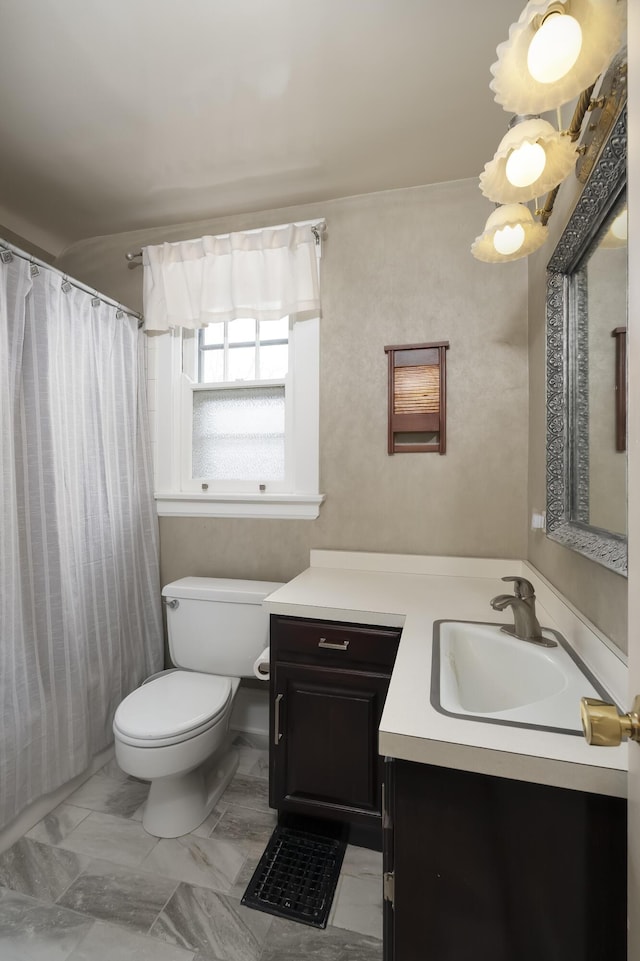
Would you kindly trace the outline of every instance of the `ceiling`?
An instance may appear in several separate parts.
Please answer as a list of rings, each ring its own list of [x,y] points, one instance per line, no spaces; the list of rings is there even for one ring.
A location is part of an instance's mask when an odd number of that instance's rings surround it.
[[[478,176],[505,131],[509,117],[493,100],[488,84],[496,47],[521,12],[522,0],[203,0],[0,0],[0,143],[0,224],[55,255],[70,244],[92,236],[397,188]]]

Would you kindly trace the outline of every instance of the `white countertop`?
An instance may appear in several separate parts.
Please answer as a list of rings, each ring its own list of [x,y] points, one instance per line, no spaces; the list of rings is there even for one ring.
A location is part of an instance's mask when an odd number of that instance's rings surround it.
[[[528,578],[536,588],[537,614],[541,625],[560,632],[619,705],[626,697],[626,666],[622,656],[533,568],[523,561],[464,558],[447,558],[326,551],[311,551],[311,567],[268,597],[264,603],[269,613],[403,628],[379,731],[379,752],[391,757],[602,794],[626,797],[627,747],[599,748],[589,746],[582,737],[452,717],[439,713],[430,703],[431,662],[433,621],[441,619],[512,622],[510,611],[496,612],[489,607],[490,598],[512,590],[499,579],[504,575],[517,574]]]

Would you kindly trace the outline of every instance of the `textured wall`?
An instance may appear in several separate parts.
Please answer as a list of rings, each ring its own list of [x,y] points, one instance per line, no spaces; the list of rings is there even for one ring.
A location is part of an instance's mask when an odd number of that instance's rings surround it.
[[[525,262],[489,267],[474,260],[468,249],[490,211],[473,180],[367,195],[329,203],[93,239],[69,249],[58,262],[70,274],[135,308],[140,308],[141,270],[127,271],[124,254],[145,244],[323,216],[328,223],[321,267],[323,314],[321,325],[321,489],[327,498],[317,521],[297,521],[163,518],[161,522],[162,582],[190,574],[288,579],[307,566],[310,547],[408,553],[522,557],[526,555],[528,378],[527,365],[527,268]],[[385,345],[450,340],[447,362],[448,397],[447,454],[404,454],[388,457],[386,448],[387,380]]]
[[[528,560],[545,576],[583,613],[625,652],[627,648],[627,579],[548,538],[541,532],[529,532]],[[546,265],[560,236],[579,193],[579,184],[574,178],[562,186],[550,223],[550,236],[546,245],[535,255],[529,258],[529,372],[530,395],[529,403],[529,509],[544,509],[546,498],[545,338],[546,284]]]
[[[49,252],[34,244],[26,238],[15,233],[1,224],[0,225],[0,238],[7,241],[27,253],[31,254],[49,264],[53,264],[55,259]]]

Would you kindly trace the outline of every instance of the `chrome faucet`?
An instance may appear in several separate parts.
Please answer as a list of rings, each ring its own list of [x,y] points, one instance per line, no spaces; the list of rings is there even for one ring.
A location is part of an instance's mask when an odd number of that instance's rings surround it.
[[[514,619],[514,626],[502,625],[501,630],[517,638],[547,647],[557,647],[556,641],[543,636],[540,625],[535,612],[535,593],[533,585],[525,578],[517,576],[507,576],[502,578],[503,582],[514,582],[514,595],[504,594],[498,595],[489,602],[494,610],[501,611],[508,607],[512,608]]]

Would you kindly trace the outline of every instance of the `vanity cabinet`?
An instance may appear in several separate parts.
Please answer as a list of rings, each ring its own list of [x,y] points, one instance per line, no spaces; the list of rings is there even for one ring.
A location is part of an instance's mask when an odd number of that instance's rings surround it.
[[[344,821],[351,826],[353,838],[380,846],[382,761],[378,753],[378,730],[401,631],[397,629],[271,615],[270,652],[270,804],[279,811]]]
[[[457,961],[469,957],[477,961],[626,961],[626,802],[621,799],[403,761],[385,761],[388,816],[385,834],[385,961]]]

